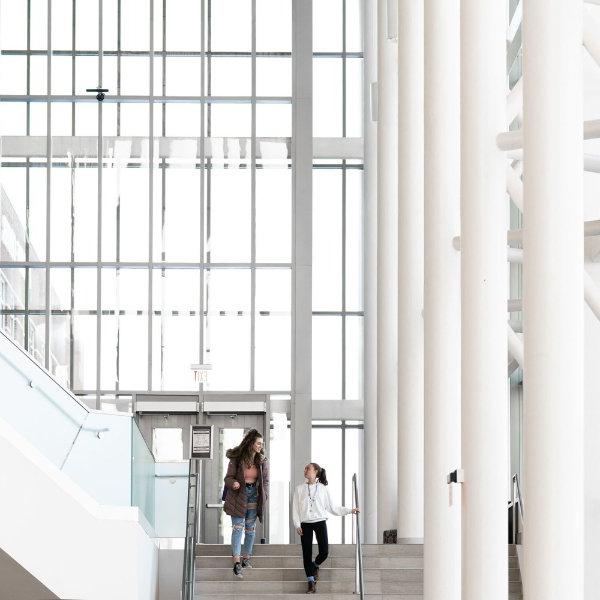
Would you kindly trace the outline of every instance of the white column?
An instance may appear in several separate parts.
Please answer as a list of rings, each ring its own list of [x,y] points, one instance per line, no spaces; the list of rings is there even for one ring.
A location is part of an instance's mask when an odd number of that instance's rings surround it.
[[[398,540],[422,540],[423,536],[423,349],[423,255],[424,251],[423,164],[423,57],[424,51],[423,28],[423,3],[419,0],[399,0],[398,5],[398,307],[398,490]]]
[[[460,465],[460,420],[461,402],[460,375],[461,330],[460,293],[460,254],[453,246],[452,239],[460,230],[460,0],[425,0],[425,88],[424,96],[425,118],[425,181],[424,346],[425,368],[424,400],[425,404],[424,509],[424,600],[460,600],[461,582],[460,496],[458,486],[454,488],[453,505],[449,504],[449,491],[445,476]]]
[[[377,481],[377,496],[378,542],[382,542],[382,532],[387,529],[394,529],[397,525],[397,474],[396,467],[397,445],[397,234],[397,193],[398,189],[397,164],[397,50],[396,43],[387,39],[387,3],[379,0],[378,5],[378,93],[377,182],[378,186],[377,205],[378,236],[377,241],[377,396],[377,429],[378,465],[383,472]]]
[[[363,123],[364,155],[364,189],[365,205],[364,242],[364,276],[365,294],[364,299],[364,439],[363,444],[364,450],[363,473],[361,483],[364,501],[362,516],[364,542],[371,544],[377,543],[377,495],[371,492],[377,489],[377,296],[377,123],[373,119],[376,108],[376,93],[372,94],[373,88],[377,80],[377,0],[365,0],[363,4],[364,75],[363,94],[365,107]]]
[[[497,0],[461,0],[461,204],[462,344],[461,368],[462,402],[462,462],[465,474],[462,496],[463,600],[506,600],[508,585],[507,535],[508,465],[508,396],[506,367],[507,347],[506,321],[507,277],[506,248],[506,160],[496,145],[496,135],[505,129],[506,95],[506,10],[505,3]]]
[[[523,35],[524,55],[524,262],[524,330],[525,334],[524,407],[524,505],[526,510],[524,536],[524,594],[530,600],[584,599],[583,462],[583,393],[583,221],[582,108],[583,103],[581,51],[582,29],[582,4],[575,2],[546,2],[542,0],[528,0],[524,5]]]
[[[292,121],[293,127],[292,150],[293,204],[293,259],[292,280],[293,292],[292,315],[292,392],[291,415],[291,480],[292,486],[303,481],[303,467],[311,460],[312,384],[312,178],[312,160],[313,156],[312,139],[312,0],[293,0],[293,51],[292,55],[293,89]],[[299,539],[291,526],[291,539]]]

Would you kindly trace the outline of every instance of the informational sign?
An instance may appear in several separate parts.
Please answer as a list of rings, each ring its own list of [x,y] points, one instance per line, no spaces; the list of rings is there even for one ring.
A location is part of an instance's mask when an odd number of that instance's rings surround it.
[[[195,425],[195,424],[191,426],[191,433],[190,437],[191,441],[190,455],[190,459],[213,459],[213,425]]]

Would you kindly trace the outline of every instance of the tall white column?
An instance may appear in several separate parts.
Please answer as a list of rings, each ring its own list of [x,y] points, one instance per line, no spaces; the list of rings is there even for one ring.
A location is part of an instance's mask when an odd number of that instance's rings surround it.
[[[462,496],[463,600],[506,600],[508,587],[507,531],[508,469],[508,396],[506,366],[507,346],[506,323],[507,275],[506,252],[506,162],[496,143],[496,135],[505,129],[506,93],[506,4],[497,0],[461,0],[461,223],[462,325],[461,329],[462,441],[462,462],[465,474]]]
[[[293,128],[292,145],[293,211],[293,257],[292,280],[293,291],[292,314],[292,366],[291,439],[291,480],[292,486],[303,481],[303,468],[311,459],[312,387],[312,161],[313,157],[312,120],[312,0],[294,0],[292,5],[293,15],[293,48],[292,57],[293,85],[292,124]],[[299,539],[292,526],[290,539]]]
[[[377,251],[377,394],[378,398],[377,421],[378,465],[380,469],[377,485],[378,541],[382,542],[382,532],[387,529],[394,529],[397,525],[397,473],[396,468],[397,446],[397,293],[397,200],[398,196],[397,155],[397,48],[395,42],[387,39],[387,2],[378,0],[378,126],[377,149],[378,154],[377,171],[377,218],[378,228]]]
[[[542,0],[528,0],[524,5],[523,34],[524,66],[524,324],[525,339],[524,404],[524,505],[526,511],[524,537],[524,594],[530,600],[584,599],[583,467],[584,398],[583,375],[583,213],[582,66],[581,62],[582,4],[575,2],[546,2]]]
[[[449,504],[449,491],[445,476],[460,465],[460,420],[461,402],[460,373],[461,363],[460,254],[453,246],[452,239],[460,230],[460,0],[425,0],[425,78],[424,89],[425,125],[425,187],[424,340],[425,374],[424,397],[425,408],[424,505],[424,600],[461,600],[461,582],[460,493],[455,485],[453,503]]]
[[[374,89],[377,79],[377,0],[364,0],[363,5],[363,31],[364,77],[363,92],[365,108],[363,122],[364,156],[364,169],[363,174],[365,206],[364,241],[364,313],[364,453],[362,485],[364,501],[362,513],[364,541],[370,544],[377,543],[377,496],[372,491],[377,489],[377,283],[377,123],[372,119],[376,117],[376,93]]]
[[[398,374],[398,539],[423,539],[423,377],[423,279],[424,229],[423,186],[424,182],[423,163],[423,62],[424,58],[423,19],[423,4],[421,0],[398,0],[398,7]]]

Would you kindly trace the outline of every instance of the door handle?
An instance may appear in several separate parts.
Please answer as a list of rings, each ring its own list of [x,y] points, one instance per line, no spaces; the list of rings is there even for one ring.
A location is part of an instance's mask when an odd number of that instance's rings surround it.
[[[223,507],[223,503],[206,503],[205,507],[208,508],[219,508],[219,509]]]

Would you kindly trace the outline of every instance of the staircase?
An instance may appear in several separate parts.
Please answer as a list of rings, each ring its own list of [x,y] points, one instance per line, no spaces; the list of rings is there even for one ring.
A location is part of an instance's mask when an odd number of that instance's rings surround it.
[[[307,585],[303,568],[300,545],[255,545],[252,562],[253,568],[244,570],[244,580],[237,580],[233,575],[229,545],[200,545],[196,546],[195,595],[196,600],[259,600],[294,600],[305,594]],[[363,556],[365,595],[369,600],[423,600],[423,546],[419,544],[387,544],[383,545],[363,545]],[[355,581],[355,547],[351,545],[330,545],[329,557],[320,571],[320,579],[317,585],[317,594],[324,600],[349,600],[354,597]],[[515,547],[509,545],[509,600],[518,600],[522,598],[520,575]]]

